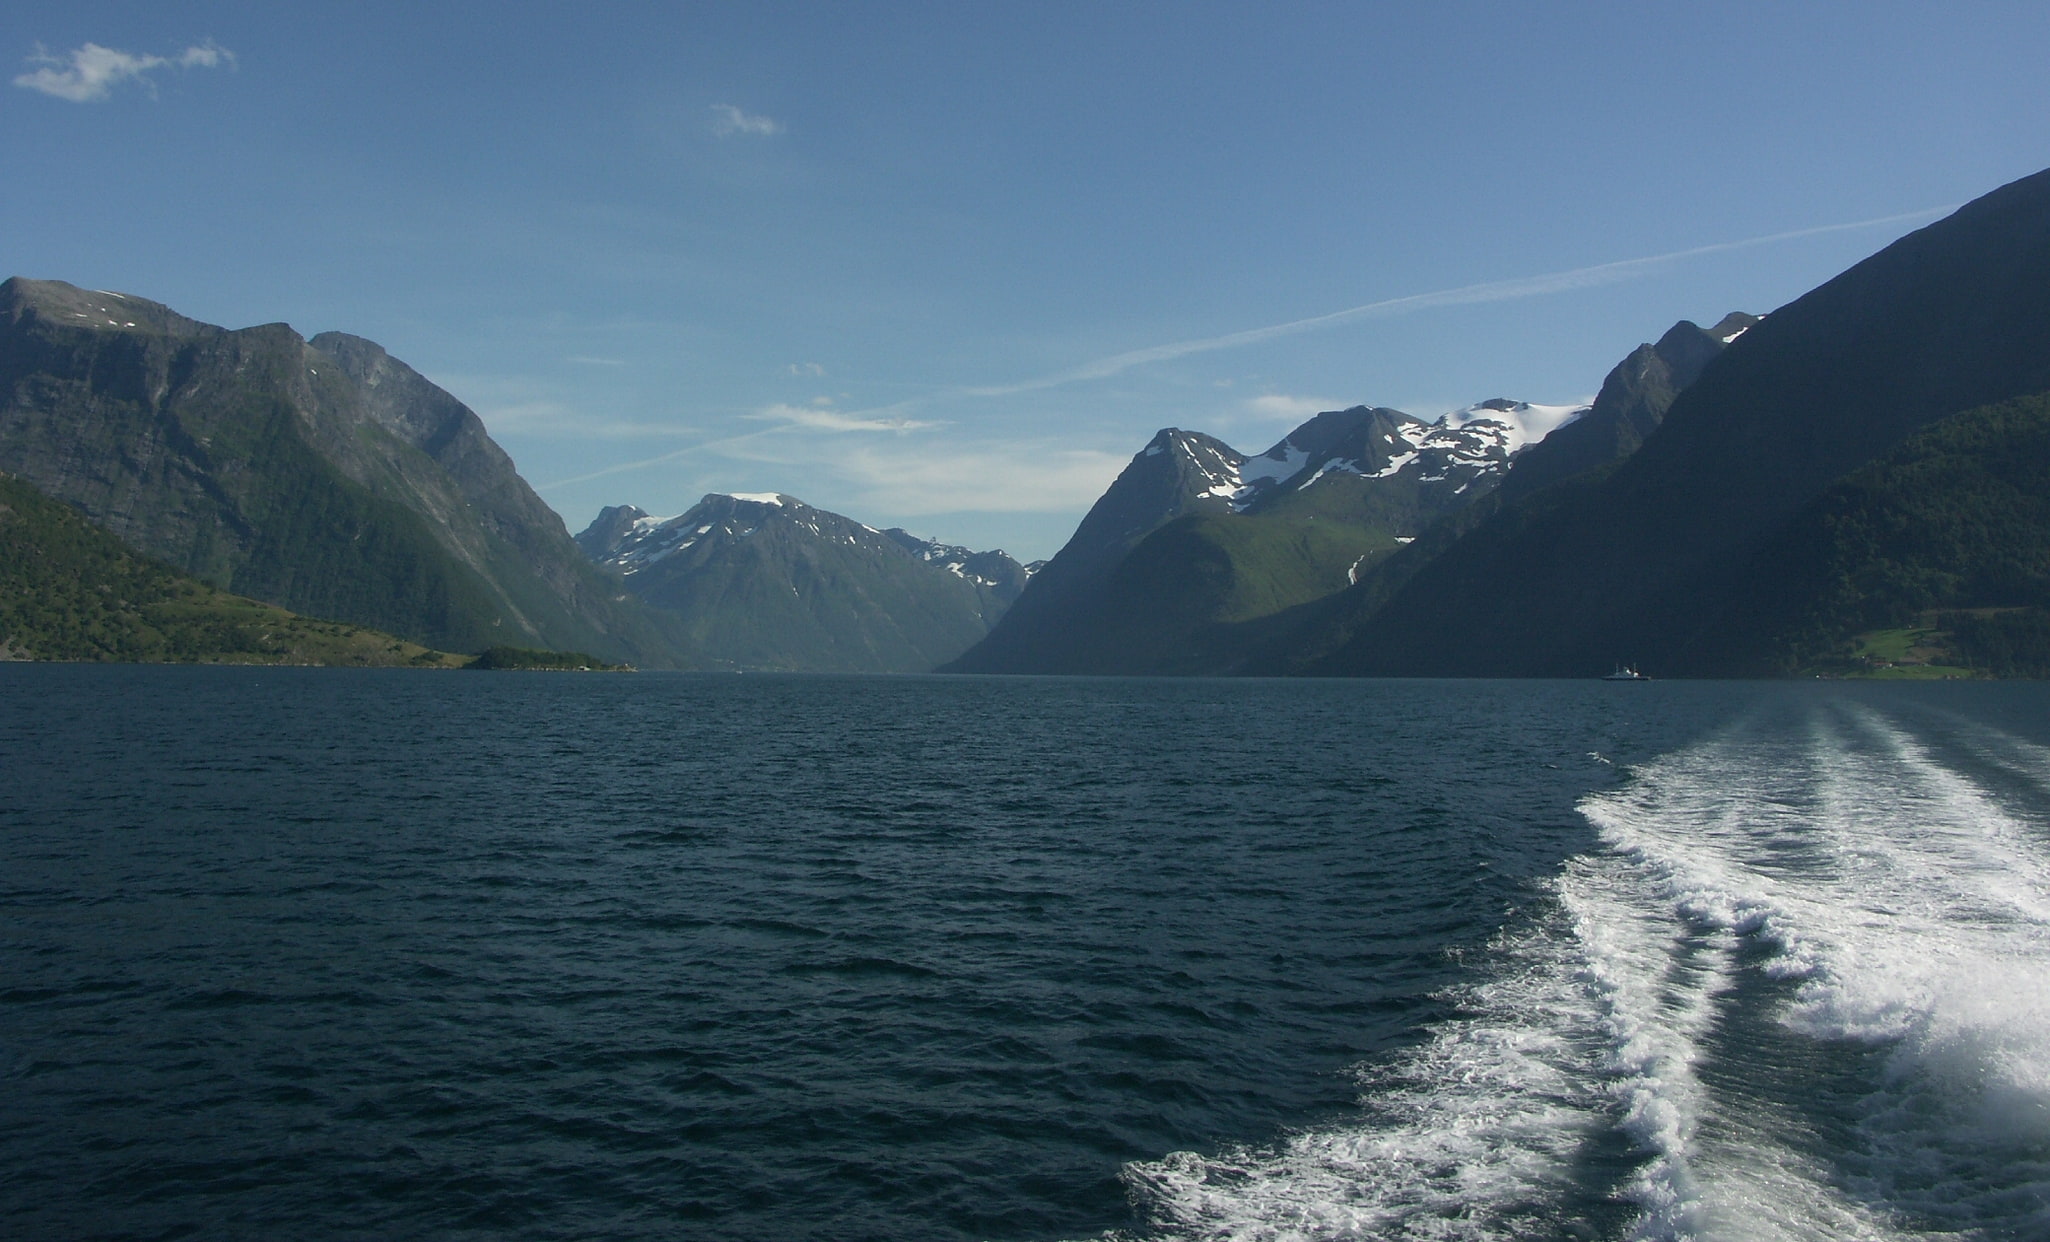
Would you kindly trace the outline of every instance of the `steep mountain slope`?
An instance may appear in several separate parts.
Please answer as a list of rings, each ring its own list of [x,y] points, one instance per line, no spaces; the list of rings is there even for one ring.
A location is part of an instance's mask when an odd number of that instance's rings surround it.
[[[1241,484],[1237,470],[1243,457],[1221,441],[1201,433],[1164,428],[1139,452],[1088,512],[1069,541],[1038,573],[986,639],[945,669],[960,672],[1047,672],[1042,648],[1074,628],[1074,613],[1086,607],[1105,576],[1149,533],[1184,513],[1226,511]]]
[[[711,495],[677,517],[652,517],[631,506],[608,507],[575,541],[588,557],[622,575],[627,589],[642,601],[677,618],[690,641],[715,667],[812,672],[924,672],[960,653],[986,634],[1030,575],[1003,552],[976,553],[919,539],[900,530],[882,532],[783,495]]]
[[[1676,398],[1726,346],[1758,323],[1760,317],[1735,311],[1705,330],[1686,320],[1676,324],[1655,343],[1641,345],[1609,372],[1593,405],[1584,416],[1535,445],[1518,459],[1496,498],[1498,503],[1509,503],[1585,471],[1616,462],[1634,453],[1660,424]]]
[[[1674,400],[1721,350],[1759,321],[1758,316],[1733,311],[1708,330],[1681,320],[1655,343],[1643,343],[1609,372],[1594,403],[1583,414],[1518,454],[1498,487],[1426,528],[1418,537],[1391,555],[1371,557],[1356,568],[1349,589],[1296,608],[1246,636],[1239,645],[1253,644],[1261,648],[1244,656],[1238,667],[1244,672],[1278,674],[1308,667],[1348,640],[1359,622],[1403,588],[1420,569],[1471,532],[1512,509],[1495,531],[1526,522],[1571,494],[1564,489],[1531,500],[1550,489],[1583,485],[1636,451],[1662,421]]]
[[[216,590],[133,551],[68,506],[49,499],[21,480],[0,475],[0,659],[433,667],[445,667],[461,660],[369,629],[311,618]]]
[[[332,333],[311,345],[282,323],[231,331],[185,318],[144,299],[17,277],[0,285],[0,466],[78,508],[129,545],[215,585],[292,609],[376,627],[446,649],[473,650],[499,642],[585,649],[653,665],[677,662],[680,647],[577,554],[558,518],[533,495],[470,411],[368,341]]]
[[[1770,643],[1728,635],[1722,605],[1741,596],[1755,560],[1830,484],[1892,450],[1915,432],[1959,412],[2050,389],[2050,321],[2041,294],[2050,278],[2050,172],[2008,185],[1900,241],[1762,320],[1706,366],[1641,449],[1606,477],[1551,487],[1503,510],[1422,567],[1385,604],[1363,599],[1341,644],[1310,671],[1367,674],[1585,675],[1628,659],[1665,674],[1747,671],[1771,664]]]
[[[1363,406],[1317,415],[1261,454],[1247,457],[1212,437],[1171,428],[1161,432],[1136,457],[987,640],[949,667],[962,672],[1184,673],[1235,671],[1261,621],[1344,589],[1364,568],[1501,483],[1513,454],[1578,418],[1581,408],[1492,400],[1428,423],[1396,410]]]

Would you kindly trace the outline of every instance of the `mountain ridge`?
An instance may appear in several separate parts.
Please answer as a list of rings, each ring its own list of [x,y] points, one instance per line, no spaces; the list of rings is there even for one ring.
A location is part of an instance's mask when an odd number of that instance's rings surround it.
[[[922,673],[955,656],[986,634],[1030,578],[1030,571],[1000,551],[980,553],[915,537],[900,529],[882,531],[783,494],[708,494],[683,514],[659,518],[633,506],[608,506],[574,540],[591,561],[615,573],[634,597],[677,618],[696,649],[715,667],[771,671]]]
[[[1316,414],[1259,454],[1246,454],[1205,433],[1166,427],[1140,450],[987,639],[942,672],[1211,673],[1240,671],[1253,654],[1241,648],[1249,631],[1346,587],[1366,565],[1396,550],[1443,516],[1477,500],[1503,481],[1512,458],[1585,415],[1587,407],[1538,404],[1495,398],[1427,420],[1391,408],[1362,405]]]
[[[1329,655],[1292,665],[1299,671],[1359,675],[1589,676],[1624,658],[1666,675],[1763,671],[1772,665],[1765,651],[1734,651],[1716,637],[1724,603],[1739,596],[1745,567],[1764,541],[1834,482],[1944,417],[2050,388],[2050,323],[2038,293],[2050,276],[2050,171],[2006,185],[1883,249],[1771,314],[1732,341],[1675,400],[1656,433],[1605,478],[1529,513],[1512,506],[1424,565],[1386,602],[1360,608]],[[1484,617],[1517,615],[1531,641],[1517,652],[1487,647]],[[1405,635],[1438,635],[1431,649],[1399,651]]]

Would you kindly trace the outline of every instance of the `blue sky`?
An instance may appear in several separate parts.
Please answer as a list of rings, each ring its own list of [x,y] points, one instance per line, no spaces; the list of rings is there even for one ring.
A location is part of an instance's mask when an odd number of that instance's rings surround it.
[[[229,327],[275,321],[370,336],[472,405],[574,531],[610,502],[676,513],[707,491],[783,491],[866,521],[1029,556],[1050,555],[1129,456],[1161,425],[1203,429],[1257,452],[1316,409],[1370,402],[1429,416],[1492,396],[1551,402],[1588,398],[1616,360],[1678,319],[1772,309],[1947,208],[2050,163],[2050,5],[1564,4],[99,4],[14,4],[0,15],[0,140],[9,174],[0,212],[4,272],[131,292]]]

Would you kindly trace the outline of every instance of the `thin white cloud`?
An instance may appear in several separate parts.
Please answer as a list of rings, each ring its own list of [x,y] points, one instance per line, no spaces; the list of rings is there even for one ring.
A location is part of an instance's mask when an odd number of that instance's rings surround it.
[[[702,451],[706,445],[700,443],[687,446],[664,454],[623,463],[578,475],[535,485],[536,492],[544,492],[647,468],[683,458]]]
[[[1661,266],[1690,258],[1840,232],[1902,224],[1955,211],[1954,205],[1872,219],[1794,230],[1534,276],[1474,284],[1377,301],[1307,318],[1222,335],[1130,351],[1027,381],[1005,385],[951,388],[882,406],[848,411],[776,404],[748,417],[779,424],[758,433],[719,439],[541,485],[543,491],[655,466],[699,452],[794,465],[798,460],[769,451],[772,438],[786,445],[792,438],[776,434],[794,428],[844,432],[906,431],[944,424],[907,417],[921,407],[953,400],[1004,397],[1110,377],[1141,365],[1254,344],[1361,319],[1397,316],[1428,308],[1509,301],[1613,283],[1646,275]],[[1091,505],[1127,460],[1117,454],[1047,448],[1035,454],[920,445],[918,453],[883,453],[865,446],[848,452],[837,439],[825,467],[865,482],[875,507],[903,513],[936,513],[969,511],[1056,512]],[[1253,402],[1254,412],[1287,418],[1280,403],[1299,399],[1280,397],[1267,408]]]
[[[39,46],[29,63],[41,66],[14,78],[14,85],[74,102],[92,102],[107,99],[115,87],[124,82],[137,81],[154,94],[154,84],[149,75],[160,68],[172,67],[184,69],[234,66],[235,54],[210,42],[188,47],[176,56],[139,55],[87,42],[64,57],[53,56]]]
[[[1057,513],[1086,509],[1096,501],[1131,459],[1125,454],[1035,445],[953,448],[908,444],[885,447],[863,445],[824,464],[825,468],[845,478],[859,489],[858,501],[865,510],[911,515],[971,512]]]
[[[478,415],[493,435],[518,435],[536,438],[561,439],[635,439],[687,437],[702,437],[702,429],[691,425],[635,422],[593,416],[567,403],[538,399],[477,407]]]
[[[822,364],[810,361],[790,364],[786,368],[789,375],[805,377],[822,377],[827,373]]]
[[[806,489],[847,494],[847,506],[856,512],[920,515],[968,512],[1062,513],[1089,508],[1130,460],[1129,455],[1048,441],[957,441],[916,437],[827,441],[760,433],[707,443],[697,450],[712,456],[774,468],[784,477],[820,476],[839,481],[839,488],[807,482]],[[650,465],[684,456],[678,452],[635,465]]]
[[[1874,219],[1794,230],[1528,277],[1480,283],[1377,301],[1302,319],[1206,338],[1167,344],[1116,354],[1057,373],[1013,384],[963,389],[955,395],[985,397],[1007,396],[1113,376],[1142,365],[1255,344],[1365,318],[1390,317],[1434,307],[1503,302],[1614,283],[1646,275],[1657,268],[1680,260],[1826,234],[1903,223],[1955,211],[1953,205]]]
[[[749,113],[734,105],[721,103],[710,106],[713,117],[711,124],[712,132],[719,137],[769,137],[782,133],[785,127],[779,122],[767,116]]]
[[[1267,394],[1247,400],[1244,404],[1247,410],[1260,418],[1299,423],[1321,412],[1342,408],[1342,403],[1311,397],[1297,397],[1280,394]]]
[[[776,403],[744,417],[750,420],[779,423],[783,426],[836,433],[904,432],[925,429],[941,425],[936,422],[896,417],[877,417],[871,412],[851,413],[840,411],[820,402],[807,407]]]

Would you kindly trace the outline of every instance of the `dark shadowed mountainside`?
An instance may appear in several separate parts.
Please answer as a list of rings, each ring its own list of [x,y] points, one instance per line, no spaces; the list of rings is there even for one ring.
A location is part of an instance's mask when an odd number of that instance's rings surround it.
[[[1772,668],[1774,639],[1737,624],[1732,608],[1757,582],[1757,566],[1800,513],[1834,483],[1951,415],[2050,389],[2050,322],[2042,292],[2050,286],[2050,172],[2005,186],[1887,248],[1751,327],[1702,370],[1640,450],[1606,475],[1583,475],[1505,507],[1421,566],[1384,602],[1361,595],[1330,631],[1330,654],[1295,667],[1323,673],[1582,676],[1631,660],[1655,674],[1715,674]]]

